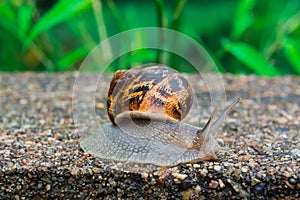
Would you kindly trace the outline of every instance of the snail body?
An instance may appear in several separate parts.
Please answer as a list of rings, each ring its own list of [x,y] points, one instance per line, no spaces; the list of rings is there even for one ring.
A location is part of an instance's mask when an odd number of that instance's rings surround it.
[[[227,113],[239,102],[239,97],[226,109],[216,118],[216,109],[212,114],[203,129],[186,123],[179,122],[187,115],[192,104],[192,89],[185,77],[174,70],[166,66],[159,65],[141,69],[121,70],[115,73],[110,85],[107,100],[107,113],[112,123],[101,124],[98,132],[95,133],[81,142],[81,146],[95,155],[101,158],[116,160],[158,165],[159,166],[173,166],[181,163],[194,162],[206,160],[216,159],[217,157],[215,153],[221,149],[215,138],[214,134],[220,126]]]

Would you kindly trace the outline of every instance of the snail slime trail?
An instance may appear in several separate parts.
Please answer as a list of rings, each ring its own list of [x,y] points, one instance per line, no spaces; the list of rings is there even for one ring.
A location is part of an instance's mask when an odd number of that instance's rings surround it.
[[[107,98],[107,112],[111,123],[107,123],[101,124],[98,131],[81,141],[82,148],[100,158],[117,161],[123,161],[131,163],[150,164],[157,166],[173,166],[183,163],[192,163],[200,161],[215,159],[217,158],[215,153],[221,149],[216,140],[214,134],[221,125],[225,117],[241,99],[237,97],[232,104],[218,115],[215,108],[203,129],[180,121],[189,113],[193,100],[193,96],[192,89],[188,82],[183,75],[172,69],[163,65],[155,65],[144,68],[138,68],[127,70],[120,70],[115,73],[110,85]]]

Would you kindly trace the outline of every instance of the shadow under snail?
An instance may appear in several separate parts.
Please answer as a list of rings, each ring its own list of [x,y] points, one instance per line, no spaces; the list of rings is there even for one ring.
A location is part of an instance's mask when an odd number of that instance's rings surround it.
[[[213,111],[209,119],[204,127],[200,128],[186,123],[180,122],[188,113],[192,104],[192,89],[185,77],[176,71],[164,65],[157,65],[140,69],[138,68],[127,70],[120,70],[115,73],[110,85],[107,100],[107,113],[112,123],[101,124],[98,131],[87,138],[81,141],[81,146],[86,150],[101,158],[119,161],[125,161],[163,166],[174,166],[181,163],[193,163],[199,161],[209,160],[218,158],[215,153],[221,149],[214,136],[228,112],[239,102],[240,98],[236,98],[233,103],[229,106],[217,117],[217,108]]]

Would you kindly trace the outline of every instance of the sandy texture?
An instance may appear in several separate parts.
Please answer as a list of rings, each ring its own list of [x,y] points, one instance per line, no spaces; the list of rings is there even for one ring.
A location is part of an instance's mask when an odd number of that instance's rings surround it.
[[[142,199],[202,199],[206,198],[267,199],[293,199],[300,198],[300,77],[259,78],[252,76],[239,76],[225,75],[224,80],[228,102],[236,96],[240,96],[244,99],[227,118],[223,131],[219,138],[221,144],[229,149],[218,154],[218,160],[191,164],[183,164],[166,170],[162,170],[146,173],[129,173],[118,170],[119,163],[105,161],[83,152],[79,145],[79,137],[75,130],[81,124],[74,124],[72,116],[72,89],[75,79],[73,74],[62,74],[54,75],[25,73],[27,74],[0,74],[0,199]],[[98,102],[96,106],[100,113],[99,118],[107,119],[105,112],[105,94],[100,93],[96,95]],[[209,104],[209,97],[205,88],[198,88],[197,96],[204,106]],[[197,113],[188,119],[192,122],[199,121],[203,124],[209,115],[208,108],[201,110],[202,120],[198,117]],[[193,84],[198,85],[199,76],[191,76],[190,80]]]

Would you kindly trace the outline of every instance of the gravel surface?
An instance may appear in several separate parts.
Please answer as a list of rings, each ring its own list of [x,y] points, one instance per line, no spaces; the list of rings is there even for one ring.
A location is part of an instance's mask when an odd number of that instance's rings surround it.
[[[153,199],[296,199],[300,197],[300,77],[259,78],[254,76],[240,76],[224,75],[224,80],[228,103],[236,96],[243,97],[242,101],[227,118],[223,131],[219,136],[220,143],[229,149],[218,154],[218,160],[201,162],[194,164],[184,164],[167,169],[158,169],[152,172],[125,172],[118,169],[120,163],[102,160],[82,151],[79,145],[80,140],[76,130],[82,125],[74,124],[72,116],[72,88],[76,77],[72,74],[25,74],[0,74],[0,199]],[[107,120],[104,101],[105,93],[100,92],[96,96],[99,102],[96,106],[100,114],[99,118]],[[205,88],[200,87],[197,91],[197,96],[204,105],[209,105],[209,97]],[[206,121],[209,115],[208,109],[203,108],[201,123]],[[200,84],[198,76],[190,76],[192,84]],[[200,119],[193,117],[187,120],[196,121]],[[105,78],[109,80],[110,76]]]

